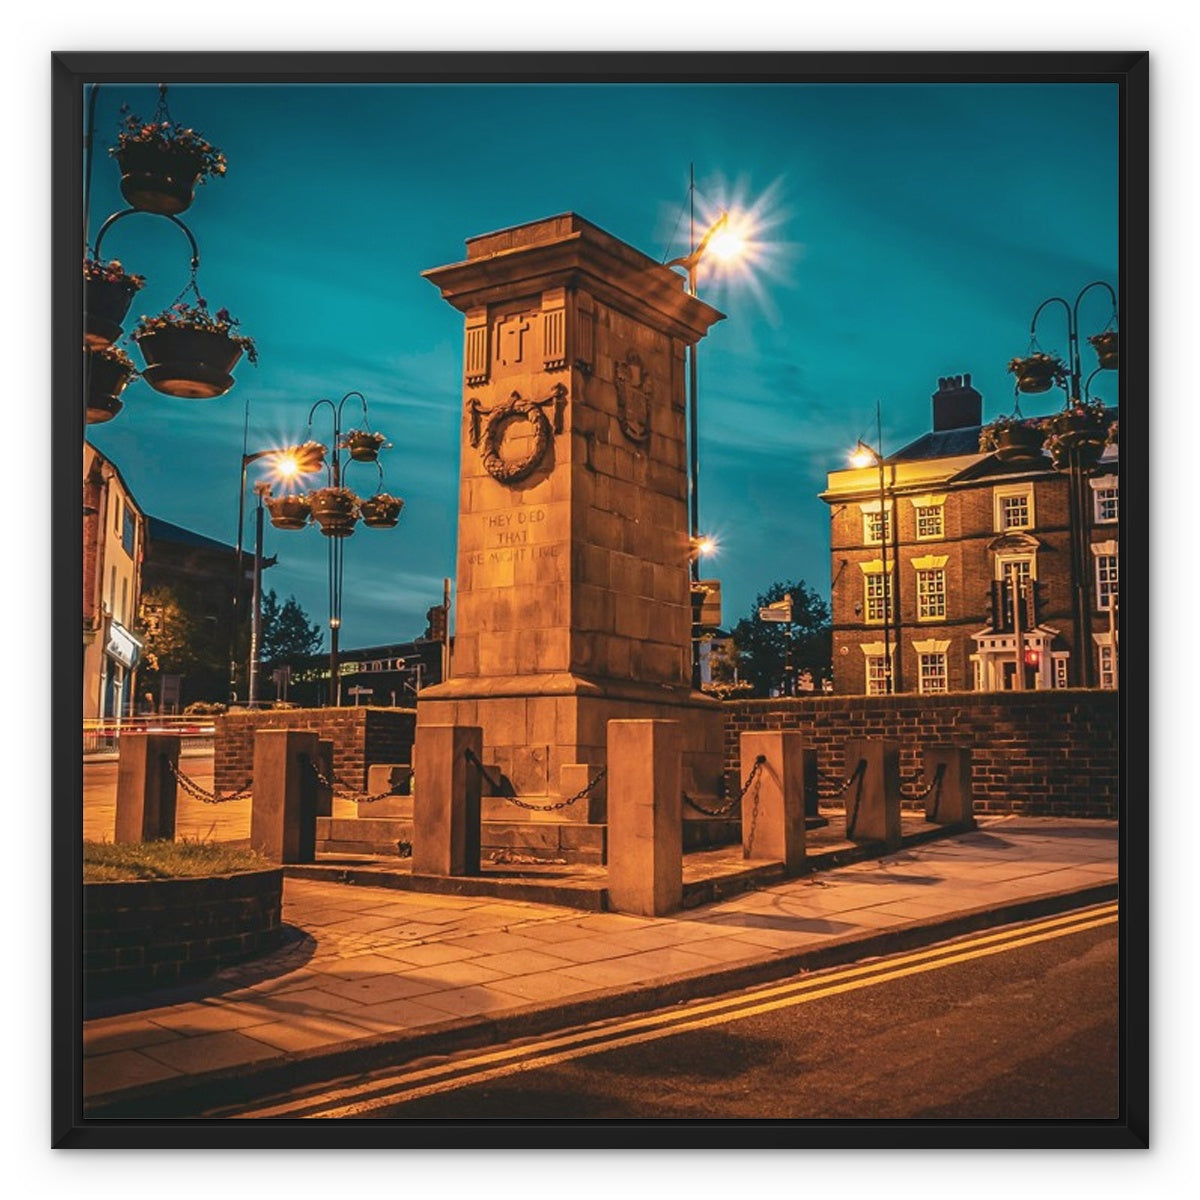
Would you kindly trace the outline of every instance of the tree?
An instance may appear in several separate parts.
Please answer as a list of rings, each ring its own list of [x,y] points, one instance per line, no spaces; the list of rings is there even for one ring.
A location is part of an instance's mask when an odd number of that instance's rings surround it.
[[[798,683],[807,675],[811,677],[813,690],[819,691],[823,680],[832,674],[832,628],[828,604],[802,581],[774,583],[758,597],[750,614],[738,622],[732,633],[736,648],[739,677],[752,685],[756,696],[767,697],[773,694],[796,694]],[[758,611],[790,595],[792,600],[792,621],[790,625],[779,622],[766,622],[760,619]]]
[[[139,620],[144,649],[139,688],[156,693],[163,674],[184,676],[190,699],[222,699],[227,689],[230,652],[228,626],[206,609],[203,600],[194,594],[165,585],[150,589],[142,597]]]
[[[261,638],[259,658],[265,664],[276,665],[314,655],[320,648],[323,636],[320,626],[309,621],[308,616],[293,595],[281,604],[273,588],[261,596]]]

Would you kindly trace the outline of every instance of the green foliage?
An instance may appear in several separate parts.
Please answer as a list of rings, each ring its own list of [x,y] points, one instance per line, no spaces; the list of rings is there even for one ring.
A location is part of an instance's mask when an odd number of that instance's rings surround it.
[[[828,604],[802,581],[776,582],[758,597],[749,615],[739,621],[733,631],[739,679],[750,684],[756,697],[788,693],[805,670],[810,673],[817,693],[823,680],[832,675],[832,627]],[[791,594],[793,621],[791,625],[761,621],[758,611]]]
[[[126,880],[150,880],[218,875],[265,869],[272,864],[251,849],[218,843],[183,840],[119,844],[84,841],[84,882],[104,882]]]
[[[281,604],[273,588],[263,594],[261,602],[261,635],[260,658],[263,663],[274,666],[289,662],[294,663],[318,652],[322,641],[322,631],[318,625],[309,621],[308,616],[293,595]]]

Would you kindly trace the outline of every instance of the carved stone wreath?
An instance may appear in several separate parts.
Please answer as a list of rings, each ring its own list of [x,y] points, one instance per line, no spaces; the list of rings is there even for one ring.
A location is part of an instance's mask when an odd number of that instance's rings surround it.
[[[501,483],[516,483],[528,477],[541,463],[549,447],[553,434],[550,423],[538,403],[523,399],[514,393],[513,398],[494,408],[488,415],[481,435],[482,447],[481,456],[483,465],[489,474]],[[532,427],[533,435],[532,445],[526,454],[516,459],[506,460],[500,456],[500,448],[508,425],[515,420],[524,420]]]

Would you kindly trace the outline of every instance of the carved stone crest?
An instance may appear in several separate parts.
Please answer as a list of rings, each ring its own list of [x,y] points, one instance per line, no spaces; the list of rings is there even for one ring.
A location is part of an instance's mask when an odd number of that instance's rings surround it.
[[[645,443],[650,437],[650,410],[654,395],[653,378],[643,365],[640,356],[634,351],[630,351],[623,362],[618,360],[614,365],[614,377],[618,402],[618,422],[624,434],[635,443]]]

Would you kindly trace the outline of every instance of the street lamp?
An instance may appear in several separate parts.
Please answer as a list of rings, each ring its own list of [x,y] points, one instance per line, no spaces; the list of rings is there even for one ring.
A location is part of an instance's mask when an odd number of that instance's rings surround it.
[[[879,530],[882,565],[882,597],[884,644],[884,692],[890,694],[893,690],[893,670],[891,646],[892,610],[894,589],[889,567],[887,542],[890,522],[887,506],[887,493],[884,468],[884,459],[881,453],[859,439],[851,458],[851,464],[857,468],[865,468],[873,463],[878,467],[880,513],[879,518]],[[881,428],[877,423],[881,446]]]
[[[1039,354],[1036,338],[1038,318],[1049,305],[1061,305],[1066,315],[1068,335],[1068,360],[1065,371],[1055,376],[1024,376],[1015,364],[1029,362],[1029,358],[1014,360],[1009,366],[1017,375],[1017,392],[1044,392],[1056,383],[1067,392],[1062,418],[1066,428],[1050,458],[1054,468],[1066,474],[1068,481],[1069,528],[1073,582],[1073,629],[1078,664],[1074,672],[1077,684],[1090,689],[1096,681],[1090,644],[1091,619],[1090,602],[1090,530],[1087,475],[1099,456],[1096,440],[1086,431],[1070,430],[1074,411],[1085,417],[1090,399],[1090,382],[1100,370],[1118,368],[1117,297],[1112,287],[1104,281],[1093,281],[1081,289],[1072,302],[1055,295],[1039,304],[1031,319],[1029,355]],[[1099,355],[1099,364],[1084,381],[1080,354],[1079,309],[1083,297],[1096,287],[1107,292],[1113,307],[1106,330],[1088,339]]]
[[[236,551],[236,582],[233,600],[234,617],[230,667],[230,700],[236,702],[237,666],[237,629],[240,623],[238,615],[244,578],[243,556],[246,482],[249,465],[263,459],[271,459],[272,474],[279,480],[292,479],[318,471],[324,464],[325,446],[309,441],[303,445],[269,448],[242,455],[241,464]],[[255,489],[258,499],[257,508],[251,608],[251,633],[247,677],[247,702],[252,706],[258,701],[258,654],[261,631],[261,576],[263,525],[263,498],[269,491],[269,484],[259,483]]]
[[[351,461],[376,463],[381,485],[384,473],[378,463],[378,452],[385,444],[384,436],[370,431],[366,398],[360,392],[350,391],[338,403],[322,398],[312,405],[308,419],[310,432],[317,409],[326,406],[330,409],[333,425],[332,452],[328,461],[329,485],[308,493],[301,516],[272,511],[272,522],[283,529],[302,529],[310,517],[328,539],[329,628],[330,632],[330,683],[328,702],[331,707],[340,705],[341,696],[339,643],[341,620],[343,566],[343,540],[354,533],[354,526],[360,516],[368,527],[385,528],[397,525],[403,502],[380,491],[365,500],[343,487],[341,451],[346,450]],[[361,404],[362,426],[343,433],[342,422],[343,408],[352,397]],[[267,498],[268,506],[283,502]]]

